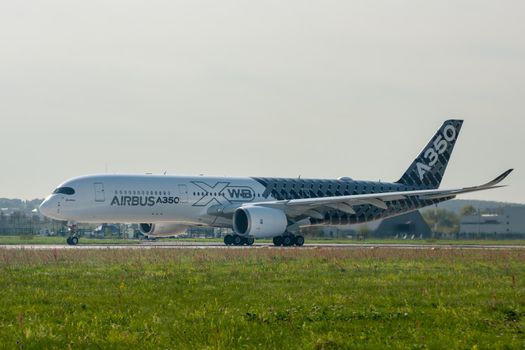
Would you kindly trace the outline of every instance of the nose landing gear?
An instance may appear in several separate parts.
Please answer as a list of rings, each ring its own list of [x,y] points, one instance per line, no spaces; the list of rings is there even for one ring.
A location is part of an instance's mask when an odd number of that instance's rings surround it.
[[[66,241],[68,245],[77,245],[79,241],[79,238],[76,233],[77,226],[74,224],[70,224],[72,225],[68,225],[68,231],[70,236],[68,237]]]

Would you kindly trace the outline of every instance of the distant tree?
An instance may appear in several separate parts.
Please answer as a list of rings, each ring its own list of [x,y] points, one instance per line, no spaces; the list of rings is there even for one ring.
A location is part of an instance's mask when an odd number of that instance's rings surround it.
[[[502,206],[498,206],[500,207],[488,208],[482,211],[483,214],[494,214],[503,215],[504,213],[504,207]]]
[[[422,215],[425,220],[429,225],[434,232],[446,233],[448,234],[455,233],[459,232],[459,216],[453,212],[440,208],[436,208],[438,209],[424,211]]]
[[[476,214],[477,211],[475,207],[471,205],[465,205],[465,206],[461,208],[460,213],[460,217],[468,216]]]
[[[33,214],[31,218],[32,223],[35,224],[39,224],[41,221],[39,215]]]
[[[10,225],[14,227],[18,227],[26,220],[26,216],[24,212],[19,210],[18,210],[16,211],[15,211],[10,215],[9,220]]]
[[[29,200],[25,202],[25,206],[27,211],[30,211],[39,207],[39,206],[43,201],[43,199],[34,199],[29,201]]]
[[[322,235],[322,228],[319,226],[309,226],[301,228],[301,234],[308,237],[321,237]]]
[[[359,227],[357,231],[358,240],[359,239],[366,239],[369,235],[371,231],[369,227],[366,225],[362,225],[364,226]]]
[[[17,209],[24,209],[24,203],[22,200],[18,199],[14,199],[0,198],[0,207],[4,208]]]

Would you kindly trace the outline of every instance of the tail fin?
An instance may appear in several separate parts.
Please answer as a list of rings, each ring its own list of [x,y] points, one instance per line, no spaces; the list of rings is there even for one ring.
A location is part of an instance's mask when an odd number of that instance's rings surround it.
[[[446,120],[438,131],[419,155],[413,162],[397,183],[403,184],[409,186],[413,186],[417,188],[426,189],[438,188],[442,179],[452,152],[464,120]]]

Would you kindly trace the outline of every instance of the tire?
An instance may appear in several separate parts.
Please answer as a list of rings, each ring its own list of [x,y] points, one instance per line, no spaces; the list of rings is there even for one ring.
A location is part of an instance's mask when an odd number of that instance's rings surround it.
[[[302,235],[299,235],[295,236],[295,245],[299,246],[303,246],[304,244],[304,237]]]
[[[281,246],[283,243],[283,237],[281,236],[275,236],[277,237],[273,237],[273,244],[276,246]]]
[[[78,237],[74,236],[72,238],[71,236],[70,242],[71,240],[71,245],[77,245],[79,240]]]
[[[243,244],[243,238],[241,236],[237,235],[236,235],[234,236],[233,237],[233,244],[237,246],[239,246]]]
[[[291,246],[295,243],[294,242],[293,236],[290,236],[288,235],[283,237],[283,246]]]
[[[72,245],[71,238],[72,237],[68,237],[66,241],[68,245]]]
[[[254,243],[254,239],[253,237],[249,237],[246,239],[246,243],[248,246],[252,246]]]
[[[233,243],[233,236],[229,234],[228,234],[224,236],[224,241],[225,245],[232,245]]]

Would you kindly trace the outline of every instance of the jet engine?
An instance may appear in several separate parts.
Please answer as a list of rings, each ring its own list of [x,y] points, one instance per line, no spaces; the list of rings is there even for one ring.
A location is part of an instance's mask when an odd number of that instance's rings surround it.
[[[140,223],[139,226],[139,231],[145,236],[171,236],[179,234],[184,233],[189,226],[188,225],[171,223],[151,224],[153,223]]]
[[[255,237],[272,237],[280,235],[284,233],[288,225],[288,221],[284,212],[280,210],[276,209],[259,206],[240,207],[234,212],[233,221],[233,228],[236,233],[243,236],[247,235]]]

